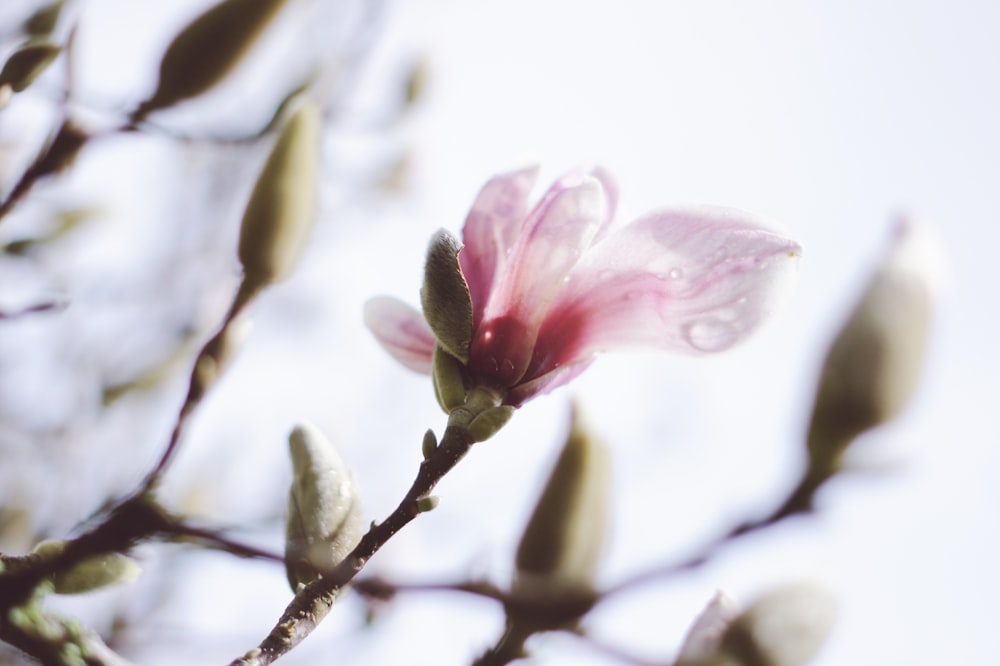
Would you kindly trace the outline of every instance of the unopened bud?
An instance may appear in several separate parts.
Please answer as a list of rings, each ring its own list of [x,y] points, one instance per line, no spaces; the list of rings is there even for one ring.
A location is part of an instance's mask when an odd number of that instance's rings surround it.
[[[421,497],[416,502],[417,513],[423,513],[434,510],[440,503],[440,496],[431,496]]]
[[[25,43],[12,53],[0,70],[0,88],[7,86],[15,93],[20,92],[32,84],[61,52],[61,46],[42,40],[32,40]]]
[[[863,432],[896,417],[909,401],[918,383],[930,320],[934,282],[942,264],[941,250],[924,230],[905,220],[898,223],[890,245],[874,277],[829,350],[820,379],[808,436],[811,467],[821,475],[834,471],[840,464],[840,456],[851,441]]]
[[[25,21],[23,25],[25,32],[34,37],[42,37],[50,35],[54,30],[58,22],[62,10],[65,3],[64,0],[55,0],[55,1],[42,6],[30,15]]]
[[[760,598],[731,623],[722,638],[720,649],[722,653],[734,656],[745,666],[805,666],[817,655],[832,627],[836,616],[836,602],[825,588],[812,584],[790,584],[771,591]]]
[[[432,365],[432,378],[436,396],[443,411],[448,414],[465,403],[466,391],[461,364],[456,358],[446,351],[438,344],[433,352]]]
[[[529,595],[540,595],[591,590],[599,561],[604,548],[610,480],[609,456],[605,447],[584,430],[574,410],[571,431],[521,539],[516,556],[517,575],[514,591]]]
[[[133,115],[134,120],[139,121],[151,112],[171,106],[181,101],[201,94],[216,84],[232,70],[249,50],[271,20],[285,3],[285,0],[224,0],[202,14],[177,35],[168,47],[161,61],[157,89],[150,98],[139,107]]]
[[[468,362],[469,345],[472,337],[473,317],[471,297],[467,283],[460,267],[458,256],[461,246],[457,239],[445,230],[440,230],[433,236],[429,246],[425,266],[425,273],[421,296],[425,319],[441,345],[447,352],[464,364]]]
[[[117,552],[111,552],[89,557],[75,564],[68,569],[54,573],[49,578],[52,583],[54,592],[58,594],[80,594],[104,588],[115,584],[132,582],[139,576],[141,569],[133,559]],[[67,547],[64,541],[44,541],[35,546],[34,553],[44,558],[51,558],[60,554]]]
[[[422,443],[422,455],[425,460],[429,460],[435,453],[438,445],[436,436],[432,430],[428,429],[424,435]]]
[[[472,442],[480,442],[485,441],[497,433],[511,418],[516,410],[514,406],[504,405],[491,407],[476,416],[467,427],[467,432]]]
[[[735,600],[726,593],[719,591],[697,617],[686,635],[676,662],[677,666],[691,666],[708,662],[717,655],[723,636],[732,622],[739,614],[740,610]]]
[[[331,444],[318,429],[310,425],[300,425],[294,429],[289,438],[293,469],[293,480],[289,496],[288,515],[286,521],[286,566],[288,578],[293,591],[317,578],[321,572],[333,568],[347,556],[357,544],[364,532],[364,520],[358,490],[350,472]]]
[[[261,287],[280,281],[291,273],[304,250],[316,218],[321,134],[320,111],[314,102],[305,100],[285,124],[255,185],[243,217],[238,252],[244,270],[246,283]]]

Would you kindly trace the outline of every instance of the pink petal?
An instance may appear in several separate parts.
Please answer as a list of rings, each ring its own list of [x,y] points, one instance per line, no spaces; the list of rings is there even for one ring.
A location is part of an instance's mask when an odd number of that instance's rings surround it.
[[[587,176],[581,180],[565,179],[554,184],[527,218],[487,304],[482,324],[478,329],[469,355],[477,372],[495,375],[503,384],[512,385],[522,377],[530,359],[537,331],[551,302],[584,251],[589,248],[595,235],[607,218],[607,201],[600,181]]]
[[[797,243],[764,228],[746,213],[729,209],[708,208],[653,213],[631,224],[599,244],[579,263],[554,303],[540,331],[529,376],[538,375],[609,349],[634,345],[695,354],[723,351],[745,339],[770,312],[793,274],[801,248]]]
[[[537,176],[537,166],[497,176],[486,183],[477,197],[467,217],[463,231],[464,247],[459,256],[461,269],[468,283],[472,299],[474,313],[474,327],[481,321],[486,302],[498,274],[512,248],[528,210],[528,199]]]
[[[507,404],[519,407],[527,401],[539,395],[545,394],[573,380],[591,365],[594,359],[590,358],[570,365],[562,366],[554,369],[549,372],[515,387],[509,393],[506,400]]]
[[[433,353],[436,343],[436,339],[421,313],[398,299],[381,296],[366,301],[364,308],[364,322],[382,347],[404,366],[421,373],[430,374]]]

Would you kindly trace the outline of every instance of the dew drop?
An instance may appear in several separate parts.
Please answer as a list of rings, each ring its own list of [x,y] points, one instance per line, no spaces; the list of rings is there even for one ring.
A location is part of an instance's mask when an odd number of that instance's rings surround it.
[[[696,321],[685,326],[683,333],[688,342],[697,350],[705,352],[717,352],[728,348],[736,342],[738,337],[738,331],[736,327],[728,322],[713,318],[709,318]]]
[[[684,269],[677,267],[675,267],[669,270],[668,276],[673,280],[679,280],[684,277]]]

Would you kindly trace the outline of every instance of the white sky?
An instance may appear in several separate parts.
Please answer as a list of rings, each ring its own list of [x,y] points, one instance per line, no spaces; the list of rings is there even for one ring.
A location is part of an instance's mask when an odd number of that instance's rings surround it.
[[[604,164],[619,177],[623,221],[665,204],[708,203],[742,207],[782,227],[805,246],[798,291],[784,313],[742,349],[709,360],[633,354],[603,358],[571,387],[526,406],[504,432],[478,448],[441,487],[442,507],[414,523],[372,563],[378,573],[419,580],[507,571],[518,534],[557,447],[570,395],[578,398],[614,455],[617,522],[602,580],[611,583],[640,568],[675,559],[720,530],[768,505],[792,478],[822,350],[881,252],[893,216],[903,210],[935,226],[951,256],[953,275],[936,324],[923,385],[906,417],[859,443],[867,460],[894,463],[893,472],[836,481],[822,493],[820,514],[733,546],[716,562],[691,576],[603,606],[590,623],[601,638],[649,657],[670,655],[697,611],[720,586],[744,601],[772,585],[805,577],[826,583],[842,604],[838,626],[816,665],[986,663],[994,652],[1000,547],[993,508],[1000,503],[1000,443],[993,419],[1000,365],[991,344],[1000,337],[994,289],[998,224],[1000,7],[992,2],[630,1],[626,2],[401,0],[392,5],[373,76],[400,71],[411,58],[427,58],[427,94],[396,134],[411,148],[412,193],[362,224],[325,219],[300,274],[258,303],[255,339],[197,420],[177,473],[213,478],[214,516],[228,523],[255,512],[287,478],[284,437],[296,419],[309,418],[327,431],[355,467],[373,519],[388,513],[413,478],[423,429],[444,426],[428,382],[395,366],[360,326],[360,304],[382,292],[416,301],[424,244],[438,226],[458,231],[478,187],[492,174],[539,161],[542,183],[583,161]],[[488,605],[445,596],[402,599],[371,632],[358,632],[358,605],[344,604],[287,662],[463,664],[500,632],[499,615]],[[220,622],[219,638],[191,653],[192,663],[217,663],[252,646],[288,600],[283,571],[215,557],[193,559],[174,611],[175,623]],[[540,664],[611,664],[565,638],[540,645]],[[155,50],[102,79],[141,84],[143,57],[155,68]],[[203,592],[241,566],[237,591],[226,600]],[[106,19],[130,2],[92,2]],[[175,663],[174,644],[144,663]]]

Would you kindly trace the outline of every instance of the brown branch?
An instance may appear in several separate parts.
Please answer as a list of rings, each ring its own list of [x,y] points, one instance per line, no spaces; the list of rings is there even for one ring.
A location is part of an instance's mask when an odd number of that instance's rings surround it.
[[[397,508],[382,523],[374,523],[350,554],[337,566],[299,591],[268,636],[256,647],[232,662],[230,666],[264,666],[271,663],[295,647],[313,631],[328,613],[340,592],[363,568],[372,556],[398,532],[421,512],[419,500],[428,496],[437,484],[468,452],[474,442],[468,431],[468,426],[477,415],[502,403],[502,395],[484,388],[477,388],[470,391],[465,405],[451,413],[448,426],[438,447],[431,452],[420,465],[416,478]]]

